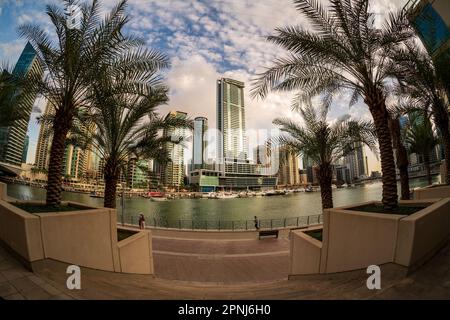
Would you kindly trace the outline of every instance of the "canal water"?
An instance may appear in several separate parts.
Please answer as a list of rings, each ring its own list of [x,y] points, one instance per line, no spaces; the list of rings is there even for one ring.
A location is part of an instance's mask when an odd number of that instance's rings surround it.
[[[309,193],[302,192],[281,196],[261,197],[226,199],[180,199],[161,202],[154,202],[144,198],[137,198],[125,199],[124,208],[125,214],[124,218],[125,222],[137,223],[137,217],[139,213],[143,213],[146,219],[169,222],[175,226],[180,220],[191,221],[212,221],[253,220],[255,215],[260,219],[279,219],[302,216],[317,215],[321,213],[321,203],[320,192],[313,192]],[[375,182],[352,188],[333,189],[333,199],[335,207],[362,202],[381,199],[381,182]],[[15,198],[25,200],[45,200],[45,189],[36,188],[17,184],[9,184],[8,189],[8,195]],[[103,198],[92,198],[87,194],[64,192],[63,199],[95,206],[102,206]],[[417,179],[411,179],[410,184],[411,188],[421,187],[427,185],[425,177]],[[121,221],[121,202],[119,198],[117,203],[118,215],[118,220]],[[439,176],[434,176],[434,182],[439,181]]]

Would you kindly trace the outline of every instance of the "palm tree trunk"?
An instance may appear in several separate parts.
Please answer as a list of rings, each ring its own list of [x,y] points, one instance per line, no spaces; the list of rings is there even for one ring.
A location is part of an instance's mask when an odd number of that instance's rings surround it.
[[[425,153],[424,156],[424,162],[426,169],[427,178],[428,182],[428,185],[432,185],[431,167],[430,164],[430,155],[427,153]]]
[[[398,118],[395,119],[390,119],[389,124],[390,129],[394,148],[396,153],[397,167],[400,173],[401,191],[401,200],[410,200],[409,177],[408,168],[409,164],[407,151],[402,142],[401,139],[400,122]]]
[[[70,121],[66,122],[60,119],[55,116],[54,126],[54,132],[50,152],[47,187],[46,204],[50,206],[59,206],[61,202],[62,182],[62,169],[66,138],[71,125]]]
[[[324,209],[333,208],[332,189],[332,171],[331,167],[329,163],[324,163],[319,165],[318,176],[320,186],[321,190],[322,208]]]
[[[373,118],[379,143],[381,163],[382,179],[383,188],[382,193],[382,202],[385,209],[390,210],[398,207],[398,197],[397,190],[396,173],[392,142],[388,124],[389,116],[385,103],[385,100],[382,91],[375,88],[372,92],[366,95],[365,101],[368,106]]]
[[[104,207],[111,208],[116,208],[116,198],[117,186],[119,174],[118,169],[111,160],[107,160],[105,164],[104,174],[105,184]]]
[[[104,207],[109,208],[116,208],[116,192],[117,188],[118,178],[113,176],[105,176],[105,186],[104,203]]]

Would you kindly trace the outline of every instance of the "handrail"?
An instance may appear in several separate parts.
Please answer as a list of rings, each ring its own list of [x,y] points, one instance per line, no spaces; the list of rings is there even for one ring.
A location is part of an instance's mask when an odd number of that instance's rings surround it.
[[[151,218],[146,218],[145,225],[148,227],[162,228],[184,230],[202,230],[225,231],[263,230],[269,230],[294,227],[308,227],[306,226],[321,224],[323,221],[323,217],[322,213],[317,215],[299,216],[292,217],[265,219],[258,219],[258,230],[255,226],[255,220],[203,220],[181,219],[173,219],[169,220],[165,219]],[[125,214],[124,223],[126,225],[138,226],[138,216],[130,215]]]

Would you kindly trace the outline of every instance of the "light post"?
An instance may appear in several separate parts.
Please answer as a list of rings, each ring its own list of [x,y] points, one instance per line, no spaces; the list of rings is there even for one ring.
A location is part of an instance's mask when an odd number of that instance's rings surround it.
[[[121,217],[121,221],[123,227],[124,225],[124,220],[125,208],[124,191],[124,185],[122,182],[121,186],[122,184],[122,190],[121,207],[122,212]]]

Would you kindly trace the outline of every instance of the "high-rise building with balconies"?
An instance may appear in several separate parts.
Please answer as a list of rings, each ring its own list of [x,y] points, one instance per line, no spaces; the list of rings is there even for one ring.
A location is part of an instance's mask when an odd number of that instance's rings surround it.
[[[247,160],[248,152],[247,138],[245,133],[246,127],[245,120],[244,83],[236,80],[225,78],[217,80],[217,128],[219,132],[218,143],[218,160],[221,161]]]
[[[36,96],[29,96],[19,107],[26,109],[26,117],[16,121],[10,127],[0,127],[0,162],[11,164],[17,166],[21,166],[29,121],[32,109]],[[43,75],[43,70],[37,56],[36,52],[30,43],[27,43],[20,56],[13,70],[13,74],[20,75],[25,75],[30,73]]]

